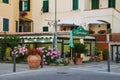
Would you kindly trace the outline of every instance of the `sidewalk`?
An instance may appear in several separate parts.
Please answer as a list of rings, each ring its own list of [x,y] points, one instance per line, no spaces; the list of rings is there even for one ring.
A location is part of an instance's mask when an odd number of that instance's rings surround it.
[[[108,72],[108,62],[106,61],[99,61],[101,62],[97,62],[83,63],[83,64],[79,66],[79,65],[71,69],[80,70],[90,71],[94,71],[97,72],[95,71],[104,72]],[[120,73],[120,63],[110,62],[110,72],[115,73]]]
[[[47,70],[45,71],[59,68],[62,68],[70,69],[79,70],[92,71],[96,71],[107,72],[108,67],[107,62],[108,61],[103,61],[99,62],[96,62],[84,63],[81,65],[75,65],[61,66],[43,66],[43,68],[41,69],[40,67],[39,70],[45,70]],[[0,63],[0,76],[2,74],[13,73],[13,64],[11,63]],[[120,73],[120,63],[111,62],[110,65],[110,72],[119,73]],[[30,71],[28,64],[16,64],[16,72],[26,71]]]

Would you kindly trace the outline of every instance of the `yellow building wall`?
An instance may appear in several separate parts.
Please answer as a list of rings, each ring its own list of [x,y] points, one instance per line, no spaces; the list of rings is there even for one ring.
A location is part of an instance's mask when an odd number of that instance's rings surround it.
[[[9,0],[9,4],[3,3],[2,4],[2,0],[0,0],[0,32],[3,32],[3,18],[5,18],[9,19],[9,32],[15,32],[15,25],[16,27],[15,21],[18,21],[19,19],[19,0]]]

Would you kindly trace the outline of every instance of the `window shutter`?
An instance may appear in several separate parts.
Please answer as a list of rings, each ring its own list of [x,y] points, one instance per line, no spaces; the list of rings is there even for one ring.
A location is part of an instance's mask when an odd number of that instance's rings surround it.
[[[7,3],[8,5],[9,1],[10,0],[3,0],[3,3]]]
[[[73,10],[77,10],[78,8],[78,0],[73,0]]]
[[[22,0],[20,0],[19,3],[19,11],[22,11]]]
[[[116,4],[116,0],[109,0],[108,7],[111,8],[115,8]]]
[[[43,5],[42,10],[44,12],[48,12],[49,7],[49,3],[48,0],[44,0],[46,1],[43,1]]]
[[[3,21],[3,31],[9,31],[9,19],[4,18]]]
[[[18,27],[18,21],[16,21],[16,31],[17,33],[19,28]]]
[[[28,10],[26,11],[30,11],[30,0],[28,0],[28,6],[27,4]]]
[[[99,7],[99,0],[92,0],[92,9],[98,9]]]

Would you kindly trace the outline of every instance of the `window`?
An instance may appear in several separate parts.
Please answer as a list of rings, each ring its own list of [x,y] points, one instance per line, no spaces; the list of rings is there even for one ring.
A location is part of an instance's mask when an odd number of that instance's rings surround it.
[[[109,2],[108,3],[108,7],[111,8],[115,8],[116,4],[116,0],[108,0]]]
[[[44,12],[48,12],[49,10],[49,1],[47,0],[43,0],[43,4],[42,11]]]
[[[3,3],[7,3],[8,5],[9,1],[10,0],[2,0]]]
[[[31,32],[31,22],[24,22],[24,24],[20,24],[19,28],[19,32]]]
[[[18,32],[18,21],[16,21],[16,32]]]
[[[73,10],[78,10],[78,0],[73,0]]]
[[[30,11],[30,0],[23,0],[25,1],[20,0],[19,5],[19,10],[22,11]]]
[[[9,19],[4,18],[3,21],[3,31],[9,31]]]
[[[46,26],[43,27],[43,32],[48,32],[48,27]]]
[[[99,0],[92,0],[92,9],[98,9],[99,7]]]

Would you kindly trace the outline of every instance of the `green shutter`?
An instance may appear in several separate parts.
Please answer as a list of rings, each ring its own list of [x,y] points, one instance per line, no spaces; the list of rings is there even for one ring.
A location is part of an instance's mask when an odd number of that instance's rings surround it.
[[[44,12],[48,12],[49,6],[49,2],[50,1],[46,0],[42,2],[44,3],[43,4],[42,11]]]
[[[18,27],[18,21],[16,21],[16,31],[17,33],[19,28]]]
[[[3,0],[3,3],[7,3],[8,5],[9,1],[10,0]]]
[[[28,7],[27,11],[30,11],[30,0],[28,0],[28,3],[27,7]]]
[[[92,9],[98,9],[99,7],[99,0],[92,0]]]
[[[73,0],[73,10],[78,10],[78,0]]]
[[[43,27],[43,32],[48,32],[48,27],[46,26],[47,27]]]
[[[108,7],[111,8],[115,8],[116,4],[116,0],[109,0]]]
[[[19,3],[19,11],[22,11],[22,0],[20,0]]]
[[[9,19],[4,18],[3,21],[3,31],[9,31]]]
[[[30,0],[26,0],[25,2],[24,0],[24,11],[30,11]]]

